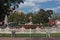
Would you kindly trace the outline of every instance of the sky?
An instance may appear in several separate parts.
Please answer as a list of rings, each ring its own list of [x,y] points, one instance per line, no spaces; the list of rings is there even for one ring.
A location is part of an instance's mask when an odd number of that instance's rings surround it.
[[[60,0],[22,0],[24,1],[24,5],[22,2],[19,6],[20,7],[16,9],[19,10],[20,10],[25,13],[32,12],[36,12],[40,10],[38,9],[50,10],[52,10],[57,13],[60,13]]]

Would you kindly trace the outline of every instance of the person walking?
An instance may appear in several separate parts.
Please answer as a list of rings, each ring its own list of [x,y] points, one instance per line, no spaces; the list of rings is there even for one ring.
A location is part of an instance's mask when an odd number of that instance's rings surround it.
[[[15,37],[16,33],[16,30],[14,28],[12,31],[12,37]]]
[[[46,33],[46,37],[49,37],[50,39],[50,30],[47,30]]]

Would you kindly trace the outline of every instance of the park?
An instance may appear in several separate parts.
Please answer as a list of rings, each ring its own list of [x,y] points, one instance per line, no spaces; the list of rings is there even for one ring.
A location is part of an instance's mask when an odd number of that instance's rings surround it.
[[[60,40],[60,9],[59,11],[60,8],[57,3],[54,3],[59,1],[55,1],[47,0],[49,1],[44,0],[46,1],[42,0],[44,1],[38,0],[39,1],[33,0],[0,0],[0,40]]]

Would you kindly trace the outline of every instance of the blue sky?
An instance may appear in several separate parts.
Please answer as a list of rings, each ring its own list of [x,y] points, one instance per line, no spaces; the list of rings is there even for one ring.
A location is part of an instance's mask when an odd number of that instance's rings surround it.
[[[18,6],[20,7],[16,9],[19,10],[20,10],[24,12],[24,13],[33,12],[37,12],[39,9],[50,10],[50,9],[54,11],[55,12],[60,13],[60,0],[24,0],[24,4],[22,3]]]

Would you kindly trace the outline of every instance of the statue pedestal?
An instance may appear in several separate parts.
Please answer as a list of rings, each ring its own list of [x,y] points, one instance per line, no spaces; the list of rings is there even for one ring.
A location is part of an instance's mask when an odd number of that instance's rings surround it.
[[[27,24],[31,25],[34,23],[30,22]]]

